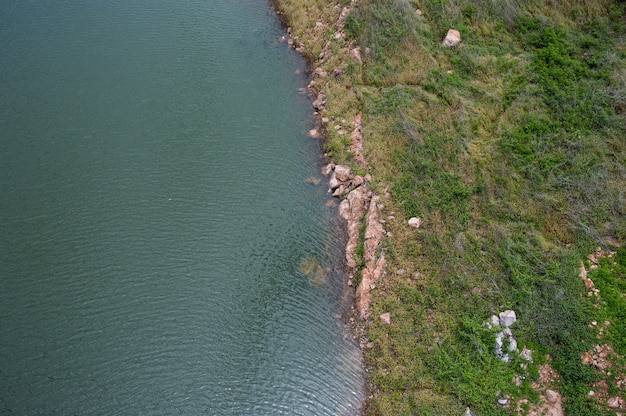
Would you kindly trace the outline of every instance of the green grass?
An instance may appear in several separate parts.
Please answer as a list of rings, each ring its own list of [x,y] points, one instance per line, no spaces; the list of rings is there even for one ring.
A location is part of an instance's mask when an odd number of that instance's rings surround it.
[[[601,309],[592,307],[579,274],[579,262],[606,241],[626,241],[626,32],[625,3],[609,0],[556,2],[504,0],[361,0],[345,21],[349,40],[361,48],[362,63],[338,54],[323,64],[329,73],[336,67],[347,69],[344,75],[323,86],[331,127],[362,112],[366,156],[377,188],[390,190],[382,215],[393,215],[385,224],[394,237],[384,241],[389,273],[373,293],[372,317],[390,311],[393,323],[387,327],[374,318],[366,332],[372,346],[364,352],[374,396],[364,413],[374,415],[460,415],[468,406],[479,415],[511,414],[496,404],[498,394],[537,401],[539,395],[530,388],[530,381],[537,376],[537,364],[552,356],[552,365],[562,377],[554,388],[562,392],[567,414],[585,415],[604,414],[586,398],[597,373],[581,364],[580,355],[592,348],[596,333],[588,326],[592,320],[612,322],[609,339],[622,355],[625,348],[623,250],[614,264],[605,259],[593,278],[604,297]],[[535,363],[521,370],[519,358],[508,365],[493,355],[495,333],[483,326],[489,315],[514,308],[519,319],[512,329],[521,349],[525,345],[534,351]],[[307,10],[309,23],[333,8],[325,0],[283,0],[297,10]],[[350,162],[347,140],[332,133],[325,147],[338,162]],[[451,49],[439,45],[450,27],[460,30],[463,43]],[[419,231],[405,225],[411,215],[424,219]],[[327,38],[311,36],[311,51],[318,51]],[[515,375],[527,377],[520,387],[511,382]],[[313,33],[308,22],[299,33],[304,37]]]

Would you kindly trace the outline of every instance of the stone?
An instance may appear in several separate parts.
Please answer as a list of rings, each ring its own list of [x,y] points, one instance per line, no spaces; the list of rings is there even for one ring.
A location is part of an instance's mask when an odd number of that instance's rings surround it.
[[[337,179],[342,182],[346,182],[350,180],[351,174],[352,173],[350,167],[342,165],[336,165],[335,168],[334,172],[336,176]]]
[[[524,347],[521,352],[520,355],[521,358],[527,361],[533,362],[532,361],[532,350],[528,349],[529,348]]]
[[[346,193],[346,187],[343,185],[339,185],[332,194],[333,197],[340,197]]]
[[[387,325],[391,324],[391,316],[389,312],[379,315],[381,316],[379,317],[382,323]]]
[[[500,320],[498,316],[494,315],[492,315],[490,319],[489,323],[494,326],[500,326]]]
[[[350,57],[359,62],[362,62],[360,47],[356,47],[356,48],[350,50],[349,53]]]
[[[612,409],[615,409],[620,407],[620,398],[616,396],[612,397],[610,397],[607,402],[608,407]]]
[[[329,183],[329,188],[332,192],[333,191],[338,188],[341,184],[341,181],[337,178],[336,171],[331,175],[331,177]]]
[[[330,163],[323,167],[321,172],[324,176],[328,176],[334,169],[336,164]]]
[[[502,406],[506,406],[508,404],[509,400],[506,398],[500,398],[502,399],[498,399],[498,404]]]
[[[464,412],[463,416],[477,416],[473,413],[472,413],[469,407],[467,407],[465,413]]]
[[[309,130],[309,137],[314,138],[319,138],[320,136],[319,132],[316,128]]]
[[[421,224],[422,220],[421,219],[416,217],[413,217],[408,220],[408,225],[415,228],[419,228]]]
[[[423,15],[423,11],[420,9],[416,9],[416,14],[417,16],[421,16]]]
[[[559,400],[559,393],[556,392],[552,390],[548,389],[547,391],[546,389],[546,397],[549,403],[557,403]]]
[[[325,95],[321,92],[320,92],[316,99],[312,104],[313,108],[318,111],[322,112],[325,108],[326,103],[326,99]]]
[[[364,178],[361,176],[360,175],[356,175],[353,179],[352,182],[353,186],[357,187],[363,184],[364,182]]]
[[[512,324],[516,322],[516,315],[515,311],[511,310],[507,310],[505,311],[500,313],[499,316],[501,325],[507,327],[511,326]]]
[[[457,45],[461,40],[461,36],[459,31],[454,29],[449,29],[442,43],[443,46],[447,47],[451,47]]]
[[[509,339],[509,351],[514,352],[512,351],[517,351],[517,341],[511,336]]]

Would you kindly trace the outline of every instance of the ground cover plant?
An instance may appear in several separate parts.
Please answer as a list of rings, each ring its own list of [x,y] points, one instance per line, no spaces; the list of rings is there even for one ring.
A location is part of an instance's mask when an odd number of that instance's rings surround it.
[[[603,303],[594,302],[580,276],[581,262],[599,246],[610,249],[626,242],[626,4],[620,1],[410,0],[359,0],[344,21],[347,40],[361,49],[361,60],[341,58],[339,53],[323,62],[329,72],[340,74],[324,87],[330,124],[342,127],[359,111],[363,114],[364,149],[376,190],[382,194],[387,230],[393,235],[384,242],[389,264],[387,276],[374,292],[373,317],[388,311],[393,318],[389,326],[374,318],[367,329],[368,347],[365,351],[373,397],[364,412],[373,415],[460,415],[468,407],[477,415],[524,413],[530,406],[515,407],[519,398],[536,404],[542,392],[532,388],[542,364],[549,363],[560,376],[549,386],[561,393],[567,415],[615,414],[615,410],[588,396],[590,390],[607,375],[580,359],[598,344],[597,331],[591,322],[611,322],[611,328],[602,340],[625,356],[624,250],[589,274],[599,291]],[[327,40],[340,49],[341,38],[315,24],[319,15],[334,9],[325,1],[283,0],[285,13],[302,16],[304,29],[297,31],[314,61]],[[533,363],[513,354],[510,364],[493,355],[496,330],[483,325],[490,315],[509,309],[516,310],[519,319],[512,328],[519,346],[533,350]],[[326,152],[337,161],[350,163],[349,139],[337,128],[329,130]],[[454,48],[442,48],[441,41],[450,27],[461,31],[462,43]],[[610,393],[626,399],[615,375],[607,382]],[[405,226],[412,215],[423,219],[420,229]],[[498,399],[508,399],[507,406],[498,405]],[[349,2],[332,3],[340,9]]]

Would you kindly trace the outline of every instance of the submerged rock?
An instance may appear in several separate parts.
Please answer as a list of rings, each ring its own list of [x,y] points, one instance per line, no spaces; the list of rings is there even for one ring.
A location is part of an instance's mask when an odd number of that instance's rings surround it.
[[[328,280],[328,274],[326,270],[321,266],[320,261],[316,257],[310,256],[301,259],[298,265],[298,270],[307,277],[310,283],[315,286],[319,286],[326,283]]]

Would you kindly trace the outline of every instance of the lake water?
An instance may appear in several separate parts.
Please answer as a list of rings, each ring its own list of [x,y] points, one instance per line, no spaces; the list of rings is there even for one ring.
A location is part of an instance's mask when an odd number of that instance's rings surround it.
[[[39,415],[356,415],[363,396],[361,356],[340,316],[350,305],[340,274],[342,237],[334,206],[329,208],[323,179],[319,186],[320,146],[305,133],[312,127],[310,100],[297,91],[306,85],[304,61],[278,39],[285,33],[265,0],[4,0],[0,2],[0,414]]]

